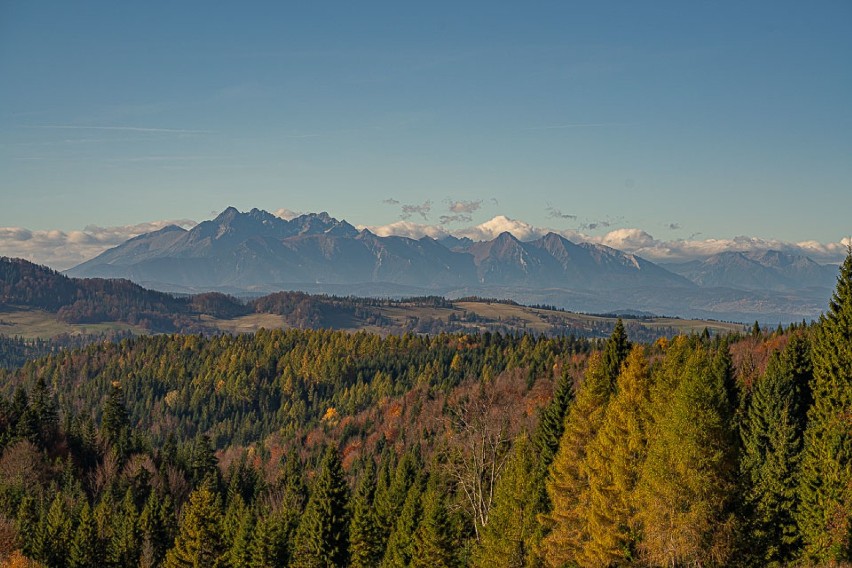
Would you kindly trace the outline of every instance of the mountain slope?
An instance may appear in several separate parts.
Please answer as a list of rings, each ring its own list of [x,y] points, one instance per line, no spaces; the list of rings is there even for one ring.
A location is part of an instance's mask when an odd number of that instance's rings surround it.
[[[505,232],[492,241],[473,243],[458,239],[443,243],[427,237],[417,240],[396,236],[381,237],[330,217],[327,213],[305,214],[288,222],[256,208],[244,214],[230,207],[213,220],[203,222],[187,231],[174,226],[134,238],[66,272],[73,277],[122,277],[154,287],[183,287],[189,289],[227,289],[257,290],[286,285],[358,285],[368,283],[383,283],[435,291],[463,286],[490,285],[542,288],[612,288],[631,285],[694,286],[688,281],[635,256],[597,245],[577,245],[553,233],[536,241],[524,243]]]
[[[747,290],[770,290],[779,291],[800,290],[814,287],[823,288],[833,288],[837,274],[837,266],[821,265],[806,257],[771,250],[769,251],[735,252],[726,252],[714,255],[703,261],[666,265],[666,268],[702,286],[737,288]]]
[[[837,271],[836,267],[819,265],[811,260],[774,251],[723,253],[705,260],[662,267],[637,256],[598,244],[574,243],[553,232],[527,243],[506,232],[489,241],[475,242],[468,239],[445,238],[440,241],[425,237],[418,240],[397,236],[379,236],[323,213],[303,215],[288,221],[257,209],[244,213],[229,207],[214,219],[203,222],[188,231],[174,226],[136,237],[66,272],[71,276],[125,278],[153,289],[191,294],[206,291],[259,295],[282,290],[349,296],[400,297],[431,295],[511,298],[525,303],[554,305],[574,311],[607,312],[636,310],[671,315],[745,321],[794,321],[816,317],[827,300]]]

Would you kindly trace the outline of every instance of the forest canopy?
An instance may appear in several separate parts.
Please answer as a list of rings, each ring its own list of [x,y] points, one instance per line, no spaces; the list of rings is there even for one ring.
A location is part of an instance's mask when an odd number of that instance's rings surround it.
[[[606,341],[496,333],[387,336],[323,330],[276,330],[247,335],[159,335],[108,341],[27,360],[20,368],[0,371],[0,556],[7,565],[82,566],[682,566],[828,565],[852,559],[852,254],[844,261],[832,301],[818,323],[742,335],[690,334],[646,343],[630,341],[620,321]]]

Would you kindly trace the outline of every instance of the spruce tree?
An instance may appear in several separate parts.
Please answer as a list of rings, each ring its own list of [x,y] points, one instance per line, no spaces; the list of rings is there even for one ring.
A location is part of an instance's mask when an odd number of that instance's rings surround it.
[[[48,509],[44,511],[38,527],[34,557],[51,567],[62,568],[67,567],[69,549],[72,535],[72,529],[71,520],[66,512],[63,496],[60,492],[57,492]]]
[[[300,515],[303,511],[306,505],[308,498],[308,490],[305,482],[304,473],[304,466],[301,461],[297,451],[293,448],[284,459],[283,466],[280,470],[279,476],[274,485],[274,492],[280,495],[281,502],[288,508],[296,514]]]
[[[257,515],[251,547],[252,568],[286,565],[289,561],[294,545],[294,536],[308,500],[308,491],[305,481],[304,467],[295,448],[284,457],[276,480],[270,488],[268,498],[270,507],[261,507]]]
[[[222,565],[224,549],[221,536],[221,506],[209,481],[191,493],[180,523],[179,530],[173,547],[167,553],[164,565],[167,568],[216,568]]]
[[[565,416],[573,395],[573,386],[571,376],[564,371],[559,377],[555,386],[553,397],[542,411],[533,438],[541,462],[545,469],[549,466],[559,446],[559,442],[564,431]]]
[[[163,505],[156,491],[151,490],[139,518],[139,526],[142,555],[144,562],[147,566],[158,566],[162,561],[168,548],[171,544],[170,534],[165,524],[161,510]]]
[[[852,249],[851,247],[840,269],[835,290],[827,311],[821,317],[815,330],[812,350],[813,370],[813,404],[809,412],[800,477],[800,505],[798,518],[807,557],[820,562],[852,560],[852,419],[852,300]]]
[[[405,568],[409,566],[414,554],[414,536],[421,519],[422,511],[421,499],[423,491],[421,482],[418,478],[410,487],[404,503],[388,540],[386,549],[381,564],[381,568]]]
[[[36,537],[38,530],[38,513],[35,499],[30,494],[25,494],[22,498],[17,511],[16,520],[16,524],[22,550],[27,556],[31,557],[35,556],[37,546]]]
[[[402,455],[393,472],[390,476],[391,457],[389,453],[383,461],[381,473],[377,481],[377,488],[374,500],[374,507],[380,531],[381,546],[383,550],[398,520],[411,486],[417,481],[420,468],[418,460],[413,452],[408,451]]]
[[[237,508],[238,512],[232,513],[233,517],[229,521],[234,524],[233,528],[228,531],[230,533],[227,538],[229,549],[227,553],[227,564],[233,568],[245,568],[251,566],[251,546],[255,523],[253,514],[247,507],[243,506]]]
[[[241,495],[238,493],[230,495],[223,519],[222,526],[222,534],[225,544],[229,547],[233,542],[247,513],[247,507]]]
[[[39,376],[30,394],[29,410],[36,425],[38,443],[43,447],[48,447],[57,434],[59,422],[57,404],[43,376]]]
[[[612,333],[608,339],[604,347],[602,361],[604,372],[611,384],[614,384],[621,369],[621,366],[629,354],[632,346],[627,337],[623,322],[619,317]]]
[[[346,565],[348,559],[348,545],[349,515],[348,507],[349,491],[338,452],[333,446],[328,446],[324,454],[312,488],[311,495],[295,536],[294,553],[292,565],[299,568],[321,568]]]
[[[379,528],[373,504],[376,483],[375,470],[372,459],[368,459],[367,464],[352,500],[352,518],[350,528],[350,567],[355,568],[372,568],[378,565],[383,551]]]
[[[196,437],[192,444],[190,460],[189,466],[192,484],[196,487],[209,478],[214,487],[218,488],[221,476],[218,466],[218,460],[216,457],[212,442],[210,438],[206,433]]]
[[[99,540],[105,544],[108,543],[112,536],[112,517],[116,514],[114,510],[115,505],[113,496],[111,491],[105,491],[102,495],[100,500],[93,510],[93,516],[97,527]]]
[[[523,473],[516,471],[516,476],[523,476],[525,485],[522,492],[523,505],[518,504],[523,512],[518,520],[523,534],[523,546],[518,550],[522,551],[523,565],[536,566],[541,562],[541,541],[545,534],[544,526],[536,520],[534,528],[526,526],[526,515],[531,514],[534,520],[541,514],[550,513],[551,507],[546,487],[549,469],[558,449],[561,438],[564,432],[566,415],[574,394],[573,378],[564,368],[555,385],[553,397],[540,413],[540,418],[532,437],[532,443],[535,449],[526,443],[515,458],[521,462],[514,466],[523,469],[529,464],[532,468]],[[530,464],[521,454],[537,453],[534,464]],[[500,480],[498,480],[495,496],[499,493]],[[506,480],[509,486],[517,481]],[[494,516],[491,512],[488,519]],[[501,558],[506,558],[505,553]]]
[[[111,384],[111,389],[104,407],[101,422],[101,432],[104,439],[109,445],[115,445],[124,437],[126,437],[130,427],[130,418],[127,410],[123,392],[119,382],[116,381]]]
[[[178,528],[178,521],[172,497],[167,494],[160,500],[158,514],[158,530],[163,536],[162,540],[163,546],[162,551],[164,556],[166,549],[171,546],[177,536]]]
[[[450,568],[456,566],[456,561],[453,549],[452,530],[445,500],[446,487],[442,487],[436,475],[431,475],[425,491],[421,499],[422,517],[414,534],[413,545],[413,554],[410,566],[414,568]]]
[[[742,454],[740,469],[744,483],[744,505],[746,520],[745,545],[756,563],[778,563],[792,560],[799,543],[799,536],[795,516],[798,509],[797,474],[807,410],[810,403],[809,385],[812,377],[809,343],[806,337],[796,333],[782,352],[773,355],[763,376],[754,384],[742,427]]]
[[[124,498],[118,515],[113,516],[113,522],[112,537],[107,548],[108,558],[111,564],[117,566],[128,566],[137,564],[141,548],[138,520],[138,513],[133,498],[132,491],[128,488]]]
[[[282,510],[268,512],[259,516],[254,526],[249,554],[251,568],[274,568],[278,566],[285,566],[289,563],[291,545],[292,529],[292,519],[289,511]]]
[[[96,568],[101,565],[99,554],[99,544],[97,536],[97,527],[90,507],[88,501],[84,501],[83,505],[80,511],[77,527],[72,540],[69,553],[69,568]]]

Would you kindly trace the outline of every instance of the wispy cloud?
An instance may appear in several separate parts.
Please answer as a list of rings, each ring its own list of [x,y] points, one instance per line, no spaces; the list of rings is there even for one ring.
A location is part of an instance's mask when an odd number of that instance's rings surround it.
[[[469,201],[461,200],[456,201],[447,199],[448,209],[451,213],[462,214],[471,214],[482,208],[482,200]]]
[[[424,220],[428,220],[428,215],[431,210],[432,206],[431,200],[428,200],[419,205],[411,204],[403,204],[402,207],[401,219],[405,220],[416,214],[421,216]]]
[[[549,203],[546,208],[548,218],[575,220],[577,219],[577,215],[564,213],[559,209],[554,207]]]
[[[596,230],[599,228],[609,228],[612,224],[608,221],[595,221],[593,222],[583,223],[579,226],[581,230]]]
[[[604,228],[609,228],[622,223],[624,219],[623,217],[616,217],[614,218],[609,218],[601,220],[585,221],[579,225],[579,230],[589,230],[591,231]]]
[[[128,126],[108,126],[86,125],[66,125],[26,125],[22,128],[37,129],[64,130],[89,130],[108,131],[131,132],[159,133],[176,134],[211,134],[215,132],[210,130],[183,129]]]
[[[472,216],[465,214],[456,214],[452,215],[442,215],[439,219],[440,225],[445,225],[455,223],[468,223],[472,222]]]

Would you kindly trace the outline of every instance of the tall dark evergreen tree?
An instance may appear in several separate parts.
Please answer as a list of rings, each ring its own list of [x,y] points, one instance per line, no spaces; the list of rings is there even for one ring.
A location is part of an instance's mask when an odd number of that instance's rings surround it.
[[[278,478],[276,482],[276,489],[282,492],[287,502],[288,506],[296,508],[301,512],[304,508],[308,499],[308,490],[305,481],[304,466],[299,457],[298,452],[294,449],[286,455]]]
[[[101,422],[101,429],[102,435],[106,442],[111,445],[117,444],[122,438],[127,436],[128,431],[130,427],[130,420],[125,401],[123,391],[119,382],[113,381],[110,392],[104,407]]]
[[[418,480],[418,473],[421,468],[419,461],[413,452],[407,452],[402,455],[393,471],[393,475],[390,475],[391,457],[389,452],[381,467],[386,475],[381,475],[377,481],[377,488],[374,503],[377,519],[381,533],[381,548],[384,549],[386,543],[398,520],[410,488]]]
[[[372,459],[368,459],[363,473],[352,501],[352,516],[350,528],[350,567],[355,568],[371,568],[377,566],[381,559],[383,551],[380,532],[373,504],[376,483],[375,468]]]
[[[211,439],[206,433],[196,437],[192,445],[189,466],[192,484],[196,487],[206,480],[210,481],[217,489],[220,484],[220,479],[221,475],[218,467],[218,463]]]
[[[422,507],[422,516],[414,534],[413,551],[411,562],[411,568],[451,568],[456,566],[456,557],[453,548],[454,539],[452,533],[452,529],[446,503],[446,488],[442,487],[441,483],[436,475],[431,475],[425,491],[421,499]]]
[[[34,497],[25,493],[18,507],[16,518],[16,524],[22,550],[28,556],[35,556],[37,551],[36,535],[38,530],[38,517],[37,506]]]
[[[300,568],[322,568],[345,565],[348,561],[349,527],[349,490],[337,449],[329,445],[324,454],[312,488],[311,495],[295,536],[294,553],[291,565]]]
[[[249,553],[250,561],[249,568],[271,568],[288,565],[292,543],[293,530],[292,525],[293,518],[290,511],[284,509],[268,511],[260,515],[254,525]]]
[[[68,556],[72,535],[71,519],[66,510],[63,495],[57,491],[49,507],[40,521],[36,538],[36,548],[34,552],[35,557],[51,567],[62,568],[66,567],[68,562]]]
[[[565,416],[573,395],[573,385],[572,378],[567,372],[563,371],[556,382],[552,399],[543,409],[540,414],[540,418],[533,437],[533,441],[537,449],[543,468],[547,468],[550,464],[557,451],[564,429]]]
[[[603,366],[604,372],[610,383],[614,385],[619,374],[622,365],[629,354],[632,346],[627,337],[626,331],[621,318],[619,318],[612,333],[606,343],[603,352]]]
[[[810,403],[810,383],[813,376],[808,338],[800,334],[794,334],[784,350],[772,357],[763,376],[754,384],[742,427],[742,444],[741,473],[745,485],[744,496],[746,523],[744,538],[744,553],[753,556],[756,564],[787,562],[792,559],[799,545],[799,533],[795,518],[799,507],[797,489],[797,474],[807,411]]]
[[[112,538],[109,543],[107,552],[110,563],[115,566],[127,566],[137,564],[140,554],[141,546],[138,522],[138,513],[134,501],[132,491],[128,489],[122,502],[118,515],[113,516]]]
[[[850,248],[840,270],[835,290],[828,309],[822,316],[814,331],[814,341],[812,349],[813,371],[813,404],[809,412],[800,477],[800,505],[798,520],[808,557],[819,562],[852,560],[852,418],[852,308],[852,248]]]
[[[224,524],[227,528],[223,531],[226,535],[226,542],[229,547],[226,557],[226,564],[233,568],[245,568],[251,566],[251,546],[255,523],[254,516],[249,508],[243,504],[241,498],[233,500],[234,505],[229,505]]]
[[[172,544],[173,538],[165,522],[163,510],[164,504],[160,499],[156,491],[151,490],[139,518],[139,525],[142,563],[146,566],[159,566],[165,556],[165,552]]]
[[[38,433],[38,442],[44,447],[50,444],[56,435],[59,426],[58,409],[53,394],[48,386],[44,376],[39,376],[36,381],[29,398],[29,409],[36,424],[36,428]]]
[[[422,482],[419,476],[410,486],[404,503],[388,540],[386,549],[381,564],[381,568],[407,568],[411,563],[414,554],[415,532],[421,520],[422,510],[421,500],[423,492]]]
[[[88,501],[84,501],[79,515],[77,527],[72,540],[69,553],[69,568],[96,568],[102,565],[96,525]]]

